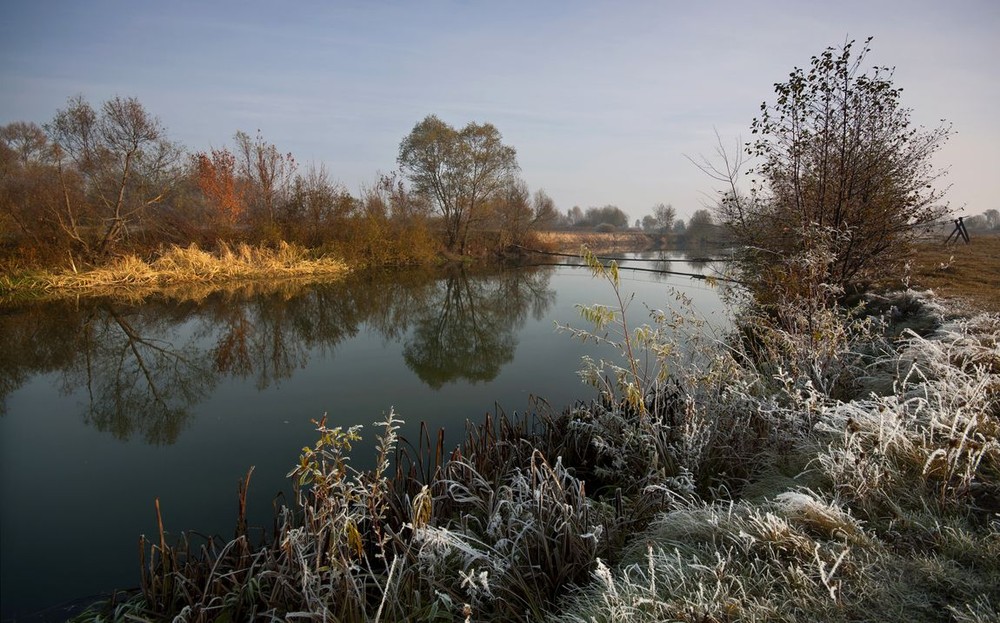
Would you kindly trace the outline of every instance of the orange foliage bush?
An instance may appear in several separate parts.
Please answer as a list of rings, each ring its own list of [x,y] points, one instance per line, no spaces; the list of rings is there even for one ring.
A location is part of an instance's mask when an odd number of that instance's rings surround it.
[[[231,226],[237,223],[244,216],[246,209],[243,193],[236,175],[236,157],[226,149],[217,150],[213,149],[210,153],[200,152],[194,155],[197,184],[215,210],[222,223]]]

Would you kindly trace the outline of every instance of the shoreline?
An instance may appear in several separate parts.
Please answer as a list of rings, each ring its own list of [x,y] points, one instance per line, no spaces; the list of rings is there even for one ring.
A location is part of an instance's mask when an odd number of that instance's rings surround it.
[[[997,602],[972,603],[968,597],[986,586],[998,559],[990,560],[991,530],[965,517],[989,511],[997,484],[990,474],[999,452],[989,420],[965,424],[963,408],[947,396],[979,388],[967,397],[995,410],[997,396],[981,390],[1000,368],[968,368],[962,361],[997,354],[1000,321],[995,314],[970,314],[918,293],[918,313],[938,320],[926,337],[911,332],[891,346],[892,360],[905,368],[870,367],[868,372],[889,374],[888,392],[862,395],[873,387],[861,387],[842,399],[816,393],[811,399],[793,391],[772,418],[768,396],[725,395],[722,386],[751,387],[766,380],[758,370],[722,363],[727,378],[681,373],[678,388],[709,403],[704,415],[726,421],[749,409],[771,424],[794,449],[793,453],[760,461],[741,455],[719,455],[739,467],[740,456],[756,471],[732,500],[682,488],[658,505],[633,490],[617,501],[643,518],[638,524],[608,525],[611,550],[590,550],[580,559],[566,551],[566,563],[576,567],[574,592],[559,594],[545,620],[564,621],[555,612],[594,613],[611,604],[622,609],[639,608],[654,598],[667,609],[695,603],[706,612],[736,610],[782,620],[771,598],[795,600],[801,613],[842,621],[870,607],[870,600],[884,598],[908,604],[944,578],[923,560],[943,560],[971,583],[959,596],[932,603],[912,602],[908,619],[923,621],[927,612],[974,606],[988,615]],[[424,484],[424,491],[461,480],[478,462],[497,487],[526,468],[539,479],[538,489],[510,501],[534,509],[552,508],[573,516],[563,537],[592,548],[589,514],[612,503],[589,488],[607,479],[625,489],[629,478],[594,471],[595,465],[566,463],[579,474],[564,473],[561,462],[547,463],[545,456],[563,456],[563,442],[546,434],[539,437],[498,422],[487,421],[473,429],[456,462],[460,468]],[[427,504],[427,520],[410,519],[413,534],[449,534],[460,550],[482,546],[476,541],[464,542],[455,522],[437,506],[449,496],[440,489]],[[596,403],[559,416],[599,426],[632,421],[620,405]],[[685,586],[730,578],[743,591],[722,604],[685,593]],[[483,435],[495,435],[502,448],[530,442],[533,453],[491,464],[492,450],[483,445],[483,458],[473,452]],[[508,590],[499,571],[507,555],[487,547],[477,553],[477,565],[490,569],[491,590]],[[982,442],[980,447],[950,455],[959,439],[937,425],[940,418],[963,423],[969,436]],[[773,450],[767,441],[738,426],[722,426],[715,434],[752,443],[746,450]],[[619,448],[639,472],[647,467],[641,454],[630,455],[628,437],[619,438],[609,426],[607,441]],[[195,560],[185,572],[198,574],[199,565],[220,566],[224,572],[244,572],[239,559]],[[455,569],[441,568],[439,582],[461,594]],[[504,617],[503,605],[486,595],[474,605]],[[803,581],[812,564],[831,570],[821,580]],[[266,548],[254,552],[254,561],[278,564]],[[908,570],[907,581],[892,581],[888,572],[901,566]],[[421,539],[399,544],[419,558]],[[926,405],[914,407],[906,396],[927,395]],[[630,574],[647,567],[651,578],[636,581]],[[894,495],[890,517],[881,502],[882,496]],[[905,373],[907,364],[927,371],[927,376]],[[608,567],[599,557],[611,554],[619,561]],[[847,599],[827,601],[833,587]],[[375,569],[372,577],[392,576],[393,570]],[[339,554],[352,561],[354,549],[347,547]],[[550,491],[543,476],[562,484]],[[528,537],[549,544],[545,532]],[[724,565],[725,576],[717,576],[713,564]],[[616,510],[606,521],[623,521]],[[869,475],[883,483],[872,490]],[[136,596],[131,605],[141,610],[142,599]],[[683,579],[671,589],[670,577]],[[699,466],[711,474],[711,462]],[[697,426],[713,427],[709,418]],[[405,485],[399,492],[417,490]]]
[[[129,254],[103,265],[87,269],[27,270],[0,276],[0,305],[25,300],[112,296],[136,299],[159,295],[171,297],[181,290],[180,298],[192,298],[188,291],[201,291],[192,297],[198,298],[212,291],[234,289],[263,282],[276,281],[314,282],[340,278],[368,267],[327,255],[315,256],[318,251],[282,242],[276,249],[245,244],[231,245],[222,242],[217,252],[208,252],[193,244],[186,247],[172,246],[150,261]],[[930,290],[937,297],[967,312],[1000,312],[1000,299],[991,285],[1000,282],[1000,235],[982,235],[974,238],[971,244],[946,246],[936,241],[918,241],[905,278],[876,284],[876,291],[891,292],[904,288]],[[685,251],[685,247],[666,247],[663,237],[635,231],[615,232],[537,231],[533,246],[542,251],[578,252],[584,244],[594,254],[656,250]],[[482,258],[438,256],[439,263],[488,261]],[[511,259],[501,254],[498,261]]]
[[[194,299],[212,291],[262,282],[282,281],[311,282],[342,278],[356,271],[374,267],[356,263],[283,241],[275,248],[246,244],[229,244],[222,241],[216,251],[206,251],[194,243],[184,246],[172,245],[150,260],[131,254],[112,259],[105,264],[79,269],[75,264],[70,268],[25,270],[0,276],[0,305],[23,299],[40,300],[65,298],[113,296],[131,299],[141,299],[157,295],[172,296],[173,292],[184,291],[182,298],[193,298],[186,291],[202,290]],[[619,251],[638,251],[654,248],[651,236],[638,232],[539,232],[535,246],[577,252],[584,243],[598,252]],[[500,261],[510,261],[510,257],[502,253],[494,258],[440,254],[435,262],[426,262],[420,265]]]
[[[921,555],[936,555],[936,550],[928,546],[924,554],[918,553],[908,558],[895,550],[893,538],[914,538],[919,545],[925,536],[917,526],[909,526],[910,533],[895,537],[881,524],[880,516],[876,514],[865,516],[864,512],[872,513],[863,498],[856,504],[828,498],[822,489],[815,489],[818,493],[794,487],[814,486],[813,481],[798,481],[798,477],[776,469],[768,478],[755,478],[747,483],[749,487],[739,496],[735,506],[726,513],[711,506],[687,508],[683,506],[664,515],[660,522],[665,524],[671,516],[674,521],[682,522],[686,516],[698,517],[719,522],[722,527],[717,529],[718,538],[736,543],[743,537],[734,530],[747,531],[756,527],[755,522],[767,512],[767,517],[773,516],[788,524],[790,543],[795,544],[795,539],[805,539],[804,543],[815,543],[817,560],[831,566],[838,556],[847,556],[849,575],[837,577],[849,592],[852,583],[861,582],[861,586],[874,587],[875,577],[857,570],[866,565],[878,564],[878,568],[897,563],[903,564],[915,574]],[[937,316],[941,322],[925,337],[912,336],[900,341],[899,362],[905,363],[912,352],[914,360],[920,359],[927,366],[954,366],[958,360],[951,357],[944,357],[938,362],[932,358],[938,346],[963,335],[975,342],[978,334],[966,328],[975,313],[956,307],[950,302],[933,297],[928,300],[918,294],[922,307],[922,313]],[[861,443],[867,443],[879,434],[875,428],[866,428],[875,415],[865,407],[865,402],[860,396],[847,400],[832,402],[825,407],[831,410],[819,420],[825,428],[821,431],[808,433],[807,445],[818,445],[811,452],[818,457],[831,457],[835,459],[840,455],[819,447],[826,444],[833,448],[839,440],[853,435]],[[892,399],[905,397],[906,392],[895,388],[894,378],[890,378],[882,397],[868,400],[882,400],[881,405],[887,410],[903,402],[894,403]],[[611,568],[624,606],[629,606],[629,591],[633,589],[621,574],[624,566]],[[946,527],[958,529],[963,526],[952,517],[952,511],[943,512],[942,519]],[[745,562],[731,552],[722,552],[733,558],[726,563],[736,570]],[[637,540],[667,548],[670,543],[648,538]],[[850,544],[854,549],[849,552],[842,541],[844,537],[835,530],[840,530],[851,538]],[[957,496],[948,502],[960,510],[965,499]],[[815,530],[824,526],[824,522],[830,522],[829,536],[824,532],[817,537]],[[801,560],[786,552],[796,564],[809,564],[811,559],[807,556]],[[914,483],[918,491],[922,486],[933,485],[935,476],[931,474],[930,482]],[[839,412],[851,413],[854,420],[841,421]],[[969,532],[969,538],[980,539],[982,535],[978,532]],[[925,582],[933,580],[933,574],[918,577]],[[677,573],[691,573],[690,569],[678,567]],[[805,451],[793,458],[798,460],[811,453]],[[624,547],[620,553],[631,555],[635,553]],[[729,525],[729,521],[734,528],[732,533],[723,530]],[[673,573],[668,569],[657,569],[657,573]],[[760,551],[767,561],[768,551]],[[657,527],[651,524],[644,529],[651,530]],[[820,417],[810,411],[808,417]],[[588,611],[586,605],[576,611]],[[40,618],[28,620],[47,621]],[[916,513],[920,509],[906,511]],[[653,562],[651,558],[649,563],[651,570]],[[642,600],[644,596],[640,594],[637,599]],[[936,450],[929,446],[927,451]],[[930,519],[938,516],[929,514]],[[952,353],[962,353],[961,349]],[[80,604],[76,599],[72,604]],[[786,562],[782,559],[774,562]],[[768,573],[774,570],[768,567]],[[593,584],[588,590],[594,590]],[[976,503],[981,503],[981,496]]]

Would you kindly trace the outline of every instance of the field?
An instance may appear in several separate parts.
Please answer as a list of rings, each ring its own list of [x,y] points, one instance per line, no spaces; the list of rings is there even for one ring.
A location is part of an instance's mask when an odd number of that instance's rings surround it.
[[[924,242],[919,245],[917,255],[911,266],[910,286],[917,289],[930,289],[939,297],[953,303],[960,308],[971,308],[1000,313],[1000,234],[978,235],[974,233],[969,244],[959,243],[946,246],[941,242]]]

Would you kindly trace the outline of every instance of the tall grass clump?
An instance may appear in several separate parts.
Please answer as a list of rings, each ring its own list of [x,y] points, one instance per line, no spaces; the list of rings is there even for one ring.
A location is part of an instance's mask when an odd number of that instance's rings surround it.
[[[390,410],[378,444],[379,462],[372,472],[353,471],[348,461],[351,444],[359,439],[359,426],[347,429],[326,427],[325,418],[317,424],[318,439],[314,445],[303,448],[297,465],[289,473],[295,492],[295,508],[282,507],[276,517],[273,537],[253,543],[245,520],[247,476],[240,489],[240,510],[234,539],[211,539],[194,550],[187,535],[177,544],[169,543],[161,524],[158,542],[139,544],[143,552],[142,605],[148,616],[193,621],[283,619],[306,616],[323,620],[364,621],[377,609],[386,589],[389,534],[383,530],[387,503],[386,488],[389,455],[394,452],[399,421]]]
[[[246,479],[240,489],[240,508],[235,539],[197,539],[187,534],[175,543],[162,528],[154,542],[142,541],[142,593],[129,607],[153,619],[177,617],[189,621],[307,618],[338,621],[453,620],[517,620],[542,618],[568,586],[586,582],[599,556],[610,557],[607,534],[616,530],[615,510],[590,498],[586,484],[557,456],[551,460],[542,449],[544,422],[501,415],[471,429],[450,458],[444,459],[442,442],[400,446],[396,434],[400,420],[390,411],[378,442],[376,468],[361,472],[350,467],[350,448],[359,438],[359,428],[328,428],[324,421],[317,422],[318,441],[304,449],[290,474],[295,492],[294,506],[279,508],[272,536],[254,538],[245,521]]]
[[[623,292],[616,263],[605,264],[585,250],[584,256],[594,275],[606,281],[615,295],[617,306],[581,306],[581,316],[593,326],[587,329],[564,328],[578,338],[608,345],[618,358],[584,359],[581,378],[598,389],[599,399],[574,409],[558,424],[565,429],[565,444],[574,451],[573,464],[599,482],[640,496],[635,499],[650,500],[649,493],[656,491],[668,496],[693,494],[709,496],[742,486],[755,472],[762,456],[793,429],[801,430],[803,423],[791,413],[791,403],[802,401],[795,384],[808,385],[763,366],[761,354],[751,351],[743,340],[724,341],[714,337],[682,293],[676,293],[665,309],[649,309],[650,322],[630,327],[626,318],[631,296]],[[776,358],[781,355],[776,347],[770,355]],[[777,343],[778,338],[769,336],[769,343]]]
[[[105,265],[88,270],[71,270],[60,273],[34,276],[34,289],[52,293],[65,292],[147,291],[180,284],[201,283],[221,283],[242,280],[266,278],[312,278],[344,275],[348,269],[343,261],[330,257],[313,257],[312,253],[302,247],[281,243],[275,248],[252,246],[242,243],[234,247],[221,241],[215,253],[208,252],[193,244],[186,247],[170,246],[153,260],[147,260],[135,255],[124,255]]]

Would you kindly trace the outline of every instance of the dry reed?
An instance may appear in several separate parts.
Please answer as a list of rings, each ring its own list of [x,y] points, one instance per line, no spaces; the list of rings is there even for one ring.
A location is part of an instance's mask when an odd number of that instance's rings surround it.
[[[309,251],[301,247],[284,243],[274,249],[240,244],[234,247],[222,242],[217,252],[213,253],[203,250],[194,244],[184,247],[172,246],[150,262],[134,255],[123,256],[106,265],[80,272],[69,270],[59,273],[40,274],[25,279],[18,286],[50,295],[110,294],[140,297],[153,292],[193,288],[207,284],[215,285],[263,279],[322,279],[345,275],[350,269],[342,260],[330,257],[312,257]]]

